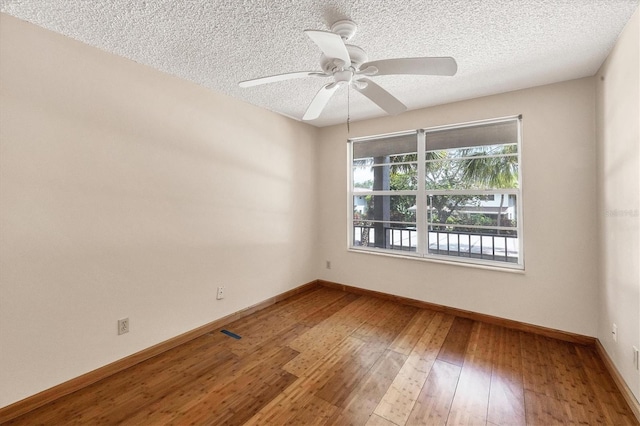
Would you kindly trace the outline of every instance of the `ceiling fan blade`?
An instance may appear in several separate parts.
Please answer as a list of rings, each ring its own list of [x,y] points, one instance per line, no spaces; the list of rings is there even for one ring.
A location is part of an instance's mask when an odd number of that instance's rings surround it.
[[[320,49],[328,58],[334,58],[342,60],[345,63],[344,68],[351,66],[351,60],[346,47],[341,37],[337,34],[329,31],[315,30],[305,30],[305,32],[309,37]]]
[[[303,78],[310,76],[315,76],[328,77],[329,75],[319,71],[302,71],[298,72],[294,72],[270,76],[247,80],[239,82],[239,86],[243,88],[251,87],[253,86],[270,83],[288,80],[292,79]]]
[[[358,80],[358,82],[363,82],[367,85],[360,85],[354,84],[353,87],[358,91],[375,103],[386,112],[391,115],[397,115],[407,110],[407,107],[401,102],[387,91],[372,81],[366,78]]]
[[[322,87],[318,92],[308,107],[302,119],[305,121],[313,120],[319,117],[325,107],[334,93],[341,85],[333,82]]]
[[[454,58],[448,57],[420,57],[416,58],[402,58],[374,61],[362,64],[360,68],[364,70],[368,67],[374,66],[379,71],[374,75],[395,75],[399,74],[422,75],[433,75],[452,76],[456,74],[457,70],[457,64]]]

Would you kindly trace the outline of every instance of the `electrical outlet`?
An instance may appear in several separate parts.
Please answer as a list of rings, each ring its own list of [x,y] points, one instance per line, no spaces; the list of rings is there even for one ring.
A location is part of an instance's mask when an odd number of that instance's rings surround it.
[[[118,320],[118,335],[121,335],[129,332],[129,318],[126,318]]]
[[[616,341],[617,343],[617,326],[614,322],[614,324],[612,324],[612,337],[615,343]]]
[[[218,287],[217,290],[217,297],[216,295],[217,300],[219,300],[224,298],[224,287]]]
[[[331,269],[331,261],[327,260],[326,263],[326,269]]]
[[[640,353],[638,348],[634,346],[632,346],[633,350],[634,361],[634,365],[637,370],[640,370]]]

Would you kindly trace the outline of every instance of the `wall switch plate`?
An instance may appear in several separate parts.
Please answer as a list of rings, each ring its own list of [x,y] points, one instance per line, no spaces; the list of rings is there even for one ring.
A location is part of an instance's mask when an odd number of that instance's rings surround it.
[[[634,363],[636,370],[640,370],[640,353],[638,348],[634,346],[632,346],[633,351]]]
[[[612,324],[612,337],[615,343],[616,341],[617,343],[617,326],[614,322],[614,324]]]
[[[217,297],[216,295],[217,300],[219,300],[224,298],[224,287],[218,287],[217,290]]]
[[[118,320],[118,335],[121,335],[129,332],[129,318],[126,318]]]
[[[327,260],[326,263],[326,269],[331,269],[331,261]]]

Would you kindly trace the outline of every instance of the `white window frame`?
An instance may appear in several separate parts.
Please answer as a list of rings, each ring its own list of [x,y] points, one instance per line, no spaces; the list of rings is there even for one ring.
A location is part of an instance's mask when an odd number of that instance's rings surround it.
[[[347,243],[349,251],[382,255],[466,266],[487,267],[493,269],[519,271],[524,271],[523,199],[522,194],[523,183],[522,160],[522,115],[516,115],[493,119],[481,120],[469,122],[364,137],[350,138],[347,145],[348,176],[347,183],[348,204],[347,225]],[[416,208],[416,233],[418,240],[415,252],[372,247],[354,246],[354,197],[372,195],[411,195],[416,197],[416,206],[426,206],[428,194],[435,195],[454,195],[459,192],[485,194],[489,195],[503,193],[516,195],[516,205],[518,218],[516,226],[518,241],[518,263],[493,260],[435,254],[429,253],[428,244],[428,237],[427,208]],[[501,123],[515,120],[517,132],[518,188],[512,189],[470,190],[426,190],[426,134],[430,132]],[[353,142],[361,142],[383,138],[417,134],[417,152],[418,186],[417,190],[399,191],[384,191],[376,190],[355,192],[353,185]],[[464,227],[474,227],[468,225]]]

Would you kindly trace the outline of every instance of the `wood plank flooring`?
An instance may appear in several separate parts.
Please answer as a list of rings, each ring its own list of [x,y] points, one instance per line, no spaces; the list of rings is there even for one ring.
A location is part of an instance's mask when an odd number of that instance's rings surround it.
[[[239,341],[217,331],[198,338],[13,420],[10,424],[27,425],[93,424],[156,425],[168,424],[253,425],[532,425],[578,424],[635,425],[636,421],[593,347],[583,346],[375,298],[322,287],[295,296],[224,327],[242,337]]]

